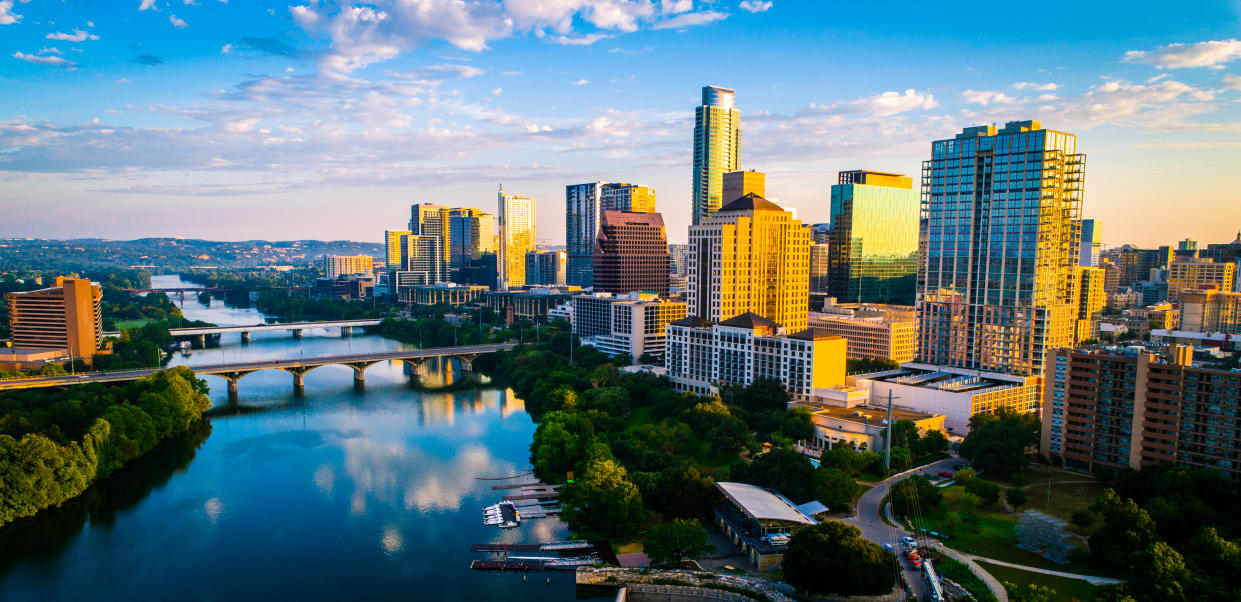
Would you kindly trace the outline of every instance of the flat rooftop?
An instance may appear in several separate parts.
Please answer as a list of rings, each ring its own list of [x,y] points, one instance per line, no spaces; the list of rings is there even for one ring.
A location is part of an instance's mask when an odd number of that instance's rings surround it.
[[[812,418],[818,416],[824,416],[845,421],[863,424],[882,425],[887,416],[887,408],[875,406],[858,406],[850,408],[830,406],[812,408]],[[899,408],[894,406],[892,410],[892,417],[893,421],[907,420],[915,422],[934,417],[935,414]]]
[[[757,521],[782,521],[813,525],[818,523],[814,519],[804,514],[786,498],[769,490],[749,484],[732,482],[717,482],[716,485],[733,504],[750,518]]]
[[[859,375],[855,378],[956,393],[971,393],[993,388],[1001,387],[1005,388],[1023,386],[1028,382],[1027,377],[1013,376],[1009,375],[922,364],[908,363],[895,370]]]

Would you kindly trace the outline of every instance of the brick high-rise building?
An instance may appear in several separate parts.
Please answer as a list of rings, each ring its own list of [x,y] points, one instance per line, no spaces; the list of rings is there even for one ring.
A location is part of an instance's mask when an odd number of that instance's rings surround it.
[[[101,347],[102,335],[101,301],[102,293],[100,285],[83,278],[57,277],[53,287],[33,291],[7,293],[6,298],[9,308],[10,329],[13,346],[30,349],[64,349],[73,357],[89,359]]]
[[[593,286],[595,291],[622,294],[636,291],[655,293],[666,297],[669,293],[670,261],[663,218],[659,213],[636,213],[606,210],[602,212],[600,229],[596,240],[593,258]]]

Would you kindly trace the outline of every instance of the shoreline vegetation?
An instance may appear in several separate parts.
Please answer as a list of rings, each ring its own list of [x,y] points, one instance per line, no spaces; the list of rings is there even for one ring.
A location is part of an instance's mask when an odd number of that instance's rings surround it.
[[[35,389],[6,392],[0,399],[0,505],[0,526],[34,515],[46,508],[59,505],[83,493],[93,484],[157,447],[160,442],[186,433],[210,407],[207,384],[186,367],[176,367],[130,383],[109,385],[91,383],[64,389]]]

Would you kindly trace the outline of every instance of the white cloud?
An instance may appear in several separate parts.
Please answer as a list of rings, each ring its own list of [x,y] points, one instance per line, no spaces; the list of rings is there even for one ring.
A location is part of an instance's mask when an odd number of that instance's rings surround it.
[[[1040,84],[1029,82],[1017,82],[1012,85],[1013,88],[1020,90],[1047,91],[1054,91],[1058,89],[1059,85],[1055,83]]]
[[[232,43],[225,43],[221,48],[221,54],[228,54],[232,52],[233,48]]]
[[[1241,76],[1228,74],[1223,77],[1222,82],[1225,87],[1237,90],[1241,90]]]
[[[11,56],[20,60],[39,65],[58,66],[62,67],[68,70],[76,70],[79,64],[67,60],[58,56],[42,56],[23,53],[19,52],[14,52]]]
[[[758,13],[765,12],[771,8],[773,4],[773,2],[769,0],[742,0],[739,4],[739,8],[747,12],[754,13]]]
[[[967,89],[962,94],[962,98],[968,103],[980,104],[986,106],[992,104],[1011,104],[1015,102],[1015,99],[999,91],[976,91]]]
[[[74,29],[72,33],[67,33],[59,32],[46,34],[46,39],[72,42],[76,43],[88,40],[96,40],[100,39],[98,35],[91,34],[80,29]]]
[[[550,38],[551,42],[562,45],[590,45],[600,40],[614,37],[614,34],[598,33],[593,33],[577,37],[563,36],[557,36]]]
[[[22,16],[12,12],[13,6],[13,0],[2,0],[0,3],[0,25],[5,25],[14,24],[21,20]]]
[[[188,24],[183,20],[179,18],[174,15],[170,15],[170,22],[175,28],[182,29],[188,27]]]
[[[585,79],[579,79],[579,80],[572,82],[571,81],[571,85],[577,85],[577,86],[589,84],[589,81]]]
[[[87,26],[93,28],[95,25],[93,21],[87,21]]]
[[[712,10],[704,11],[681,14],[676,17],[663,21],[658,22],[653,25],[653,29],[674,29],[708,24],[725,19],[729,14]]]
[[[64,55],[63,51],[62,51],[55,47],[44,47],[39,50],[38,54],[42,55],[49,54]]]
[[[914,110],[934,108],[938,104],[932,95],[920,93],[913,89],[908,89],[902,94],[892,91],[885,92],[881,94],[852,101],[848,104],[859,107],[878,116],[887,116]]]
[[[126,78],[121,78],[114,81],[115,84],[126,84],[130,83],[130,80]]]
[[[491,93],[494,95],[499,95],[503,92],[503,88],[494,88]]]
[[[1151,64],[1163,69],[1189,68],[1198,67],[1223,68],[1223,64],[1241,58],[1241,40],[1230,39],[1228,40],[1199,42],[1190,44],[1176,43],[1151,51],[1141,51],[1133,50],[1125,53],[1123,62]]]
[[[159,10],[155,5],[155,0],[141,0],[140,5],[137,11],[155,10]]]
[[[507,76],[519,76],[525,73],[522,71],[502,71],[500,75]]]
[[[691,11],[693,8],[693,0],[660,0],[660,14],[678,14]]]

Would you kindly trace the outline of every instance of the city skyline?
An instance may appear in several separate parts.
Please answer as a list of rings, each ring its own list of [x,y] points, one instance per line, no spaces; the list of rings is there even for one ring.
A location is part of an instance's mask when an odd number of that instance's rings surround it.
[[[493,209],[489,201],[500,178],[517,194],[538,199],[538,239],[556,244],[564,242],[563,186],[586,181],[637,181],[655,188],[672,243],[685,243],[690,219],[693,112],[705,84],[735,89],[743,129],[739,167],[767,172],[767,195],[808,223],[827,222],[828,190],[839,170],[867,169],[915,175],[932,142],[974,125],[1036,119],[1055,129],[1075,132],[1092,154],[1085,217],[1104,221],[1103,246],[1131,243],[1149,247],[1188,237],[1205,242],[1231,241],[1241,223],[1236,164],[1241,160],[1241,40],[1235,39],[1241,5],[1222,2],[1195,8],[1193,18],[1138,8],[1117,16],[1100,7],[1045,6],[1045,17],[1062,25],[1025,31],[1000,26],[963,36],[953,16],[911,4],[880,25],[848,17],[860,7],[836,7],[829,20],[813,7],[793,2],[692,3],[609,3],[527,11],[517,4],[431,3],[439,12],[425,18],[386,1],[358,10],[329,3],[265,6],[213,3],[197,5],[151,1],[97,11],[19,3],[0,3],[0,76],[12,93],[0,100],[0,205],[7,215],[0,236],[131,238],[170,235],[221,240],[314,238],[374,241],[375,221],[394,228],[413,202]],[[993,23],[1014,22],[1015,8],[987,6]],[[936,55],[935,67],[909,64],[907,56]],[[716,64],[700,60],[704,50],[729,56]],[[1106,32],[1090,25],[1093,17],[1110,19]]]

